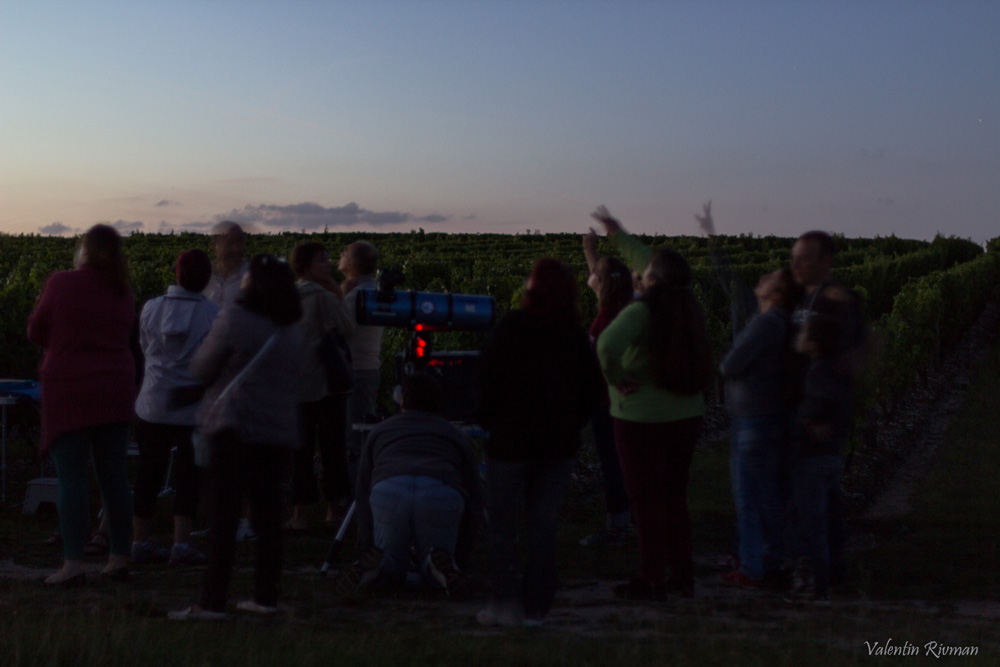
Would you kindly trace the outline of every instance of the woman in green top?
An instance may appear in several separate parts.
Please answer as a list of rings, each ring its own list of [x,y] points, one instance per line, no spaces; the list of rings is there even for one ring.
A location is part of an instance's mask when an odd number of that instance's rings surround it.
[[[703,312],[692,291],[692,274],[689,264],[676,251],[663,246],[652,251],[625,232],[620,223],[602,205],[594,214],[632,268],[642,272],[642,297],[621,312],[598,339],[597,352],[609,389],[619,456],[638,531],[640,558],[639,575],[614,589],[618,596],[636,599],[664,599],[669,591],[685,596],[693,596],[693,569],[690,517],[686,500],[690,465],[704,415],[704,391],[711,380],[713,369]]]

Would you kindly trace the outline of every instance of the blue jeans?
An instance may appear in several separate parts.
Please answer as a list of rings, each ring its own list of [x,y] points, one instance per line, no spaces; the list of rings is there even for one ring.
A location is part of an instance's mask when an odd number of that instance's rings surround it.
[[[89,486],[91,478],[91,461],[96,472],[104,511],[107,515],[111,554],[128,556],[131,552],[133,504],[127,471],[127,452],[130,424],[123,422],[89,427],[57,436],[50,447],[55,466],[59,489],[58,505],[59,521],[64,547],[64,557],[68,560],[83,560],[84,546],[91,527],[89,503]]]
[[[522,604],[526,617],[542,619],[551,608],[557,587],[556,545],[557,512],[566,484],[575,465],[575,458],[518,462],[488,459],[486,469],[488,497],[493,602],[501,605]],[[526,520],[527,560],[519,595],[517,579],[518,550],[517,546],[519,501],[523,494]]]
[[[422,569],[431,549],[438,548],[454,554],[461,520],[465,506],[464,498],[457,489],[434,478],[425,476],[403,475],[381,480],[372,487],[370,497],[373,520],[375,545],[384,552],[384,562],[381,577],[389,584],[400,584],[405,578],[410,562],[410,548],[414,545]]]
[[[733,493],[737,512],[738,551],[741,571],[750,578],[760,580],[769,572],[779,570],[783,559],[783,506],[780,490],[780,470],[784,446],[786,418],[781,415],[773,416],[735,417],[732,423],[731,472]]]
[[[843,463],[838,455],[804,457],[794,460],[792,467],[792,492],[798,532],[798,555],[807,557],[812,565],[815,581],[815,593],[822,595],[829,594],[831,575],[831,563],[839,567],[842,556],[843,528],[841,478]]]

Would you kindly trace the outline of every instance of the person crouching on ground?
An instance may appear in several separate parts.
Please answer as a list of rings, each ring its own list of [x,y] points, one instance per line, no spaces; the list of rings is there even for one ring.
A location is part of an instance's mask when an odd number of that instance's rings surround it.
[[[442,403],[442,388],[432,376],[421,373],[408,376],[402,382],[402,412],[382,422],[371,431],[362,450],[357,481],[357,499],[358,543],[363,557],[355,567],[347,569],[335,583],[338,594],[348,594],[376,579],[389,585],[403,584],[410,566],[412,546],[423,579],[449,592],[459,573],[453,558],[465,565],[482,510],[482,493],[476,457],[469,436],[439,415]]]

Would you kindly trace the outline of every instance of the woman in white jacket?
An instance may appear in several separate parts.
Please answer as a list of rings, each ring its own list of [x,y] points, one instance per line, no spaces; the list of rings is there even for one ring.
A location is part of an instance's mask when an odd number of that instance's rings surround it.
[[[192,435],[196,422],[197,400],[181,407],[174,405],[173,398],[176,392],[196,383],[188,371],[191,360],[220,309],[201,294],[211,277],[211,263],[207,254],[200,250],[188,250],[177,257],[175,269],[178,284],[168,287],[167,294],[146,302],[140,317],[140,342],[145,359],[143,383],[136,402],[135,434],[140,454],[134,497],[132,564],[141,564],[168,559],[166,551],[158,549],[149,539],[156,500],[170,462],[171,450],[176,447],[172,471],[172,482],[175,489],[173,546],[169,555],[171,565],[186,565],[201,562],[205,557],[190,545],[190,536],[199,500],[200,474],[194,463]]]

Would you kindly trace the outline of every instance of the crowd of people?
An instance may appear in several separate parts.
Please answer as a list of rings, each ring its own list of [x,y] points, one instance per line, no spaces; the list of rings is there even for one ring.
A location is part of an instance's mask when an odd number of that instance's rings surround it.
[[[29,320],[28,337],[42,347],[42,448],[55,461],[64,565],[44,585],[70,587],[87,583],[82,558],[91,523],[88,496],[91,467],[97,475],[109,540],[108,563],[99,576],[125,582],[132,568],[153,562],[206,566],[198,602],[169,615],[179,619],[226,619],[237,541],[250,525],[256,538],[254,596],[235,605],[243,612],[277,614],[285,536],[310,529],[311,505],[324,501],[326,525],[356,519],[358,558],[333,582],[336,593],[346,596],[367,588],[418,585],[454,592],[467,575],[477,534],[484,525],[489,547],[490,604],[477,615],[482,625],[539,625],[552,608],[556,595],[558,510],[589,423],[600,465],[606,508],[605,525],[580,543],[587,548],[623,546],[635,531],[639,557],[635,575],[613,588],[615,596],[636,601],[695,595],[695,577],[688,496],[691,463],[703,426],[706,392],[721,372],[732,421],[731,478],[737,517],[737,549],[724,583],[745,588],[783,586],[789,598],[825,604],[844,572],[840,474],[851,414],[851,384],[865,358],[866,336],[858,298],[831,278],[836,245],[824,232],[807,232],[793,246],[790,267],[762,276],[749,299],[757,308],[744,327],[734,326],[733,346],[716,368],[688,262],[670,247],[648,248],[602,205],[593,213],[619,257],[598,255],[594,228],[582,239],[598,311],[588,330],[584,328],[576,274],[558,258],[538,258],[526,279],[521,305],[498,320],[481,350],[477,422],[488,435],[482,440],[483,465],[469,434],[442,417],[443,392],[439,380],[424,371],[402,377],[399,413],[372,427],[354,428],[374,412],[379,389],[382,328],[356,321],[358,290],[376,288],[377,249],[363,240],[351,244],[339,255],[337,283],[326,247],[312,240],[295,247],[288,263],[268,253],[246,258],[246,232],[235,222],[220,223],[213,231],[214,264],[205,252],[189,249],[175,259],[176,284],[136,312],[120,237],[112,227],[95,225],[80,240],[75,269],[51,275]],[[160,549],[151,538],[156,501],[169,467],[174,490],[172,547]],[[324,360],[333,338],[342,344],[349,377],[335,381]],[[208,518],[207,554],[192,546],[191,536],[200,504]],[[127,447],[133,436],[140,452],[134,494],[128,485]],[[709,204],[697,220],[715,237]]]

